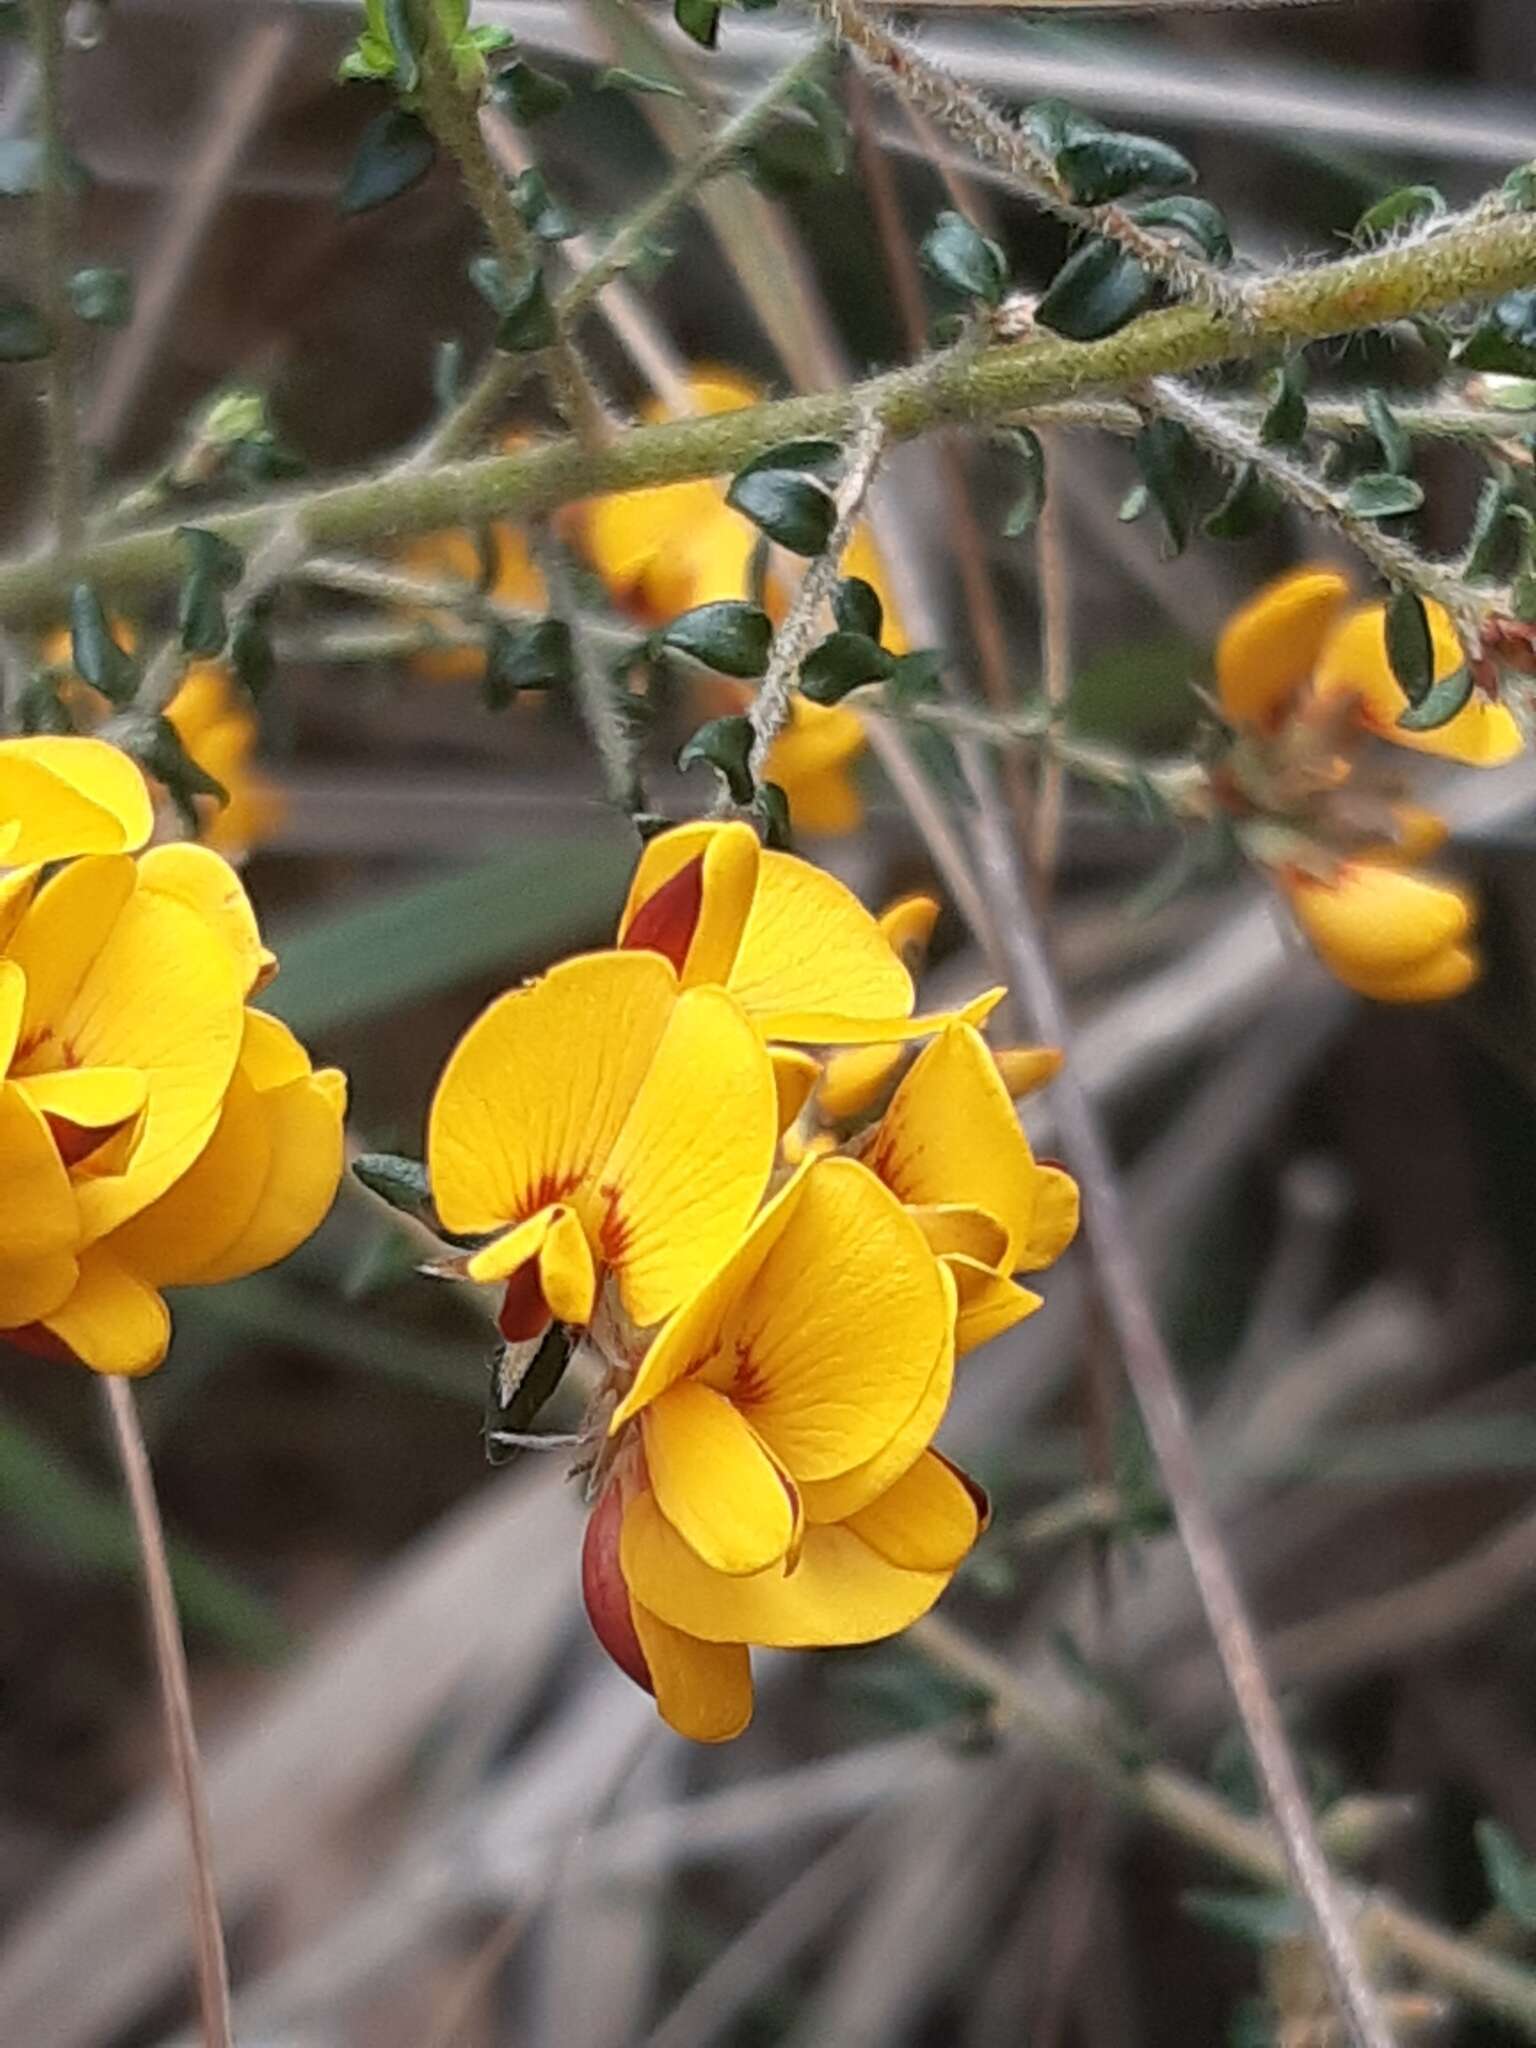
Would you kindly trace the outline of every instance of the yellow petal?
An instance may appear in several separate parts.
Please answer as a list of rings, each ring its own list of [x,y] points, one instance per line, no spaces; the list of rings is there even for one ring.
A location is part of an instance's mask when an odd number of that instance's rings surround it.
[[[1014,1271],[1036,1272],[1054,1263],[1075,1239],[1080,1221],[1080,1190],[1074,1179],[1060,1167],[1040,1163],[1037,1168],[1035,1205],[1025,1243],[1016,1251]]]
[[[272,1165],[272,1131],[267,1098],[260,1095],[244,1072],[237,1070],[226,1092],[213,1136],[192,1165],[155,1201],[112,1233],[106,1247],[119,1264],[154,1287],[188,1284],[238,1240],[252,1220]]]
[[[145,1075],[133,1067],[91,1067],[56,1071],[19,1080],[16,1085],[46,1119],[64,1163],[76,1185],[87,1179],[124,1172],[137,1150],[148,1106],[148,1084]]]
[[[798,1535],[799,1505],[794,1490],[748,1423],[723,1395],[694,1380],[683,1380],[646,1408],[642,1422],[647,1467],[659,1507],[690,1548],[711,1568],[734,1576],[754,1573],[788,1557]]]
[[[937,1255],[958,1254],[1000,1271],[1009,1251],[1008,1233],[998,1219],[982,1209],[961,1203],[909,1204],[910,1212],[922,1230],[931,1250]]]
[[[1443,846],[1449,834],[1449,824],[1440,814],[1426,807],[1410,803],[1399,803],[1391,806],[1395,835],[1391,845],[1374,852],[1372,857],[1408,866],[1415,866],[1427,860]]]
[[[240,971],[242,992],[248,994],[276,966],[271,953],[263,944],[254,911],[238,875],[225,859],[205,845],[175,843],[154,847],[139,859],[139,887],[177,900],[193,911],[220,942],[228,947]]]
[[[277,1018],[265,1012],[247,1007],[239,1063],[241,1070],[256,1088],[263,1090],[277,1087],[286,1082],[311,1075],[311,1065],[308,1054],[289,1028]]]
[[[1464,947],[1449,947],[1412,967],[1392,975],[1340,974],[1339,978],[1358,993],[1378,1001],[1397,1003],[1415,1003],[1445,1000],[1461,994],[1476,980],[1480,971],[1480,963],[1474,951]]]
[[[1433,731],[1403,731],[1396,722],[1407,707],[1407,698],[1392,670],[1385,646],[1385,605],[1373,604],[1353,610],[1331,634],[1319,660],[1314,687],[1319,698],[1354,697],[1362,719],[1380,737],[1401,746],[1468,765],[1497,766],[1522,753],[1525,742],[1519,725],[1506,707],[1475,694],[1449,722]],[[1431,632],[1436,682],[1454,673],[1465,661],[1465,653],[1447,613],[1432,600],[1426,606]]]
[[[823,871],[789,854],[766,849],[762,855],[757,884],[729,986],[754,1019],[791,1012],[830,1012],[858,1020],[909,1018],[915,998],[911,976],[893,952],[874,918],[845,886]],[[765,1036],[800,1037],[799,1033],[765,1030]]]
[[[540,1328],[550,1315],[577,1326],[590,1321],[596,1294],[596,1274],[591,1250],[578,1216],[564,1203],[552,1205],[476,1253],[466,1264],[467,1277],[480,1282],[509,1280],[531,1261],[536,1261],[539,1302],[546,1313],[535,1318]]]
[[[938,1352],[920,1401],[895,1435],[872,1458],[836,1477],[807,1483],[800,1494],[807,1524],[841,1522],[868,1505],[900,1479],[930,1445],[943,1420],[953,1388],[956,1347],[951,1333]],[[955,1290],[948,1262],[941,1263],[952,1326],[955,1314]]]
[[[957,1310],[955,1338],[958,1355],[965,1356],[1043,1307],[1042,1297],[989,1267],[959,1255],[948,1255],[944,1262],[957,1287]]]
[[[769,748],[764,777],[783,789],[794,825],[800,832],[813,837],[845,836],[857,830],[864,817],[863,799],[849,769],[867,745],[862,722],[855,712],[845,706],[820,706],[796,695],[788,722]]]
[[[682,985],[728,984],[757,887],[761,851],[755,833],[742,822],[701,821],[658,834],[647,845],[638,864],[619,927],[619,944],[625,948],[657,951],[676,968]]]
[[[559,964],[540,980],[502,995],[469,1027],[445,1065],[431,1106],[427,1137],[428,1164],[437,1209],[449,1231],[475,1234],[505,1228],[568,1196],[600,1170],[630,1109],[677,1002],[677,977],[657,954],[636,952],[581,955]]]
[[[77,855],[130,852],[146,843],[153,826],[153,811],[146,782],[138,766],[114,746],[90,737],[66,735],[0,739],[0,821],[16,821],[21,828],[4,856],[11,865],[42,863]]]
[[[1009,1095],[1016,1101],[1046,1085],[1060,1072],[1064,1061],[1062,1051],[1051,1047],[1007,1047],[993,1050],[993,1058]]]
[[[850,1124],[867,1116],[886,1099],[907,1056],[904,1043],[876,1043],[840,1051],[827,1060],[818,1094],[818,1110],[827,1123]]]
[[[39,866],[33,865],[0,875],[0,949],[8,946],[33,899],[40,874]]]
[[[1412,967],[1460,941],[1472,926],[1472,900],[1461,892],[1376,863],[1358,860],[1342,867],[1330,882],[1299,875],[1288,878],[1287,888],[1296,918],[1328,965],[1346,979],[1353,973],[1390,976]]]
[[[76,1198],[44,1114],[15,1083],[0,1083],[0,1259],[17,1266],[73,1249],[79,1228]]]
[[[27,985],[24,970],[15,961],[0,958],[0,1077],[8,1073],[21,1035],[25,1010]]]
[[[16,1263],[0,1262],[0,1331],[13,1333],[35,1324],[65,1302],[74,1289],[78,1271],[74,1257],[66,1252],[58,1252]]]
[[[9,953],[27,976],[27,1002],[22,1028],[23,1058],[34,1056],[46,1040],[57,1045],[59,1022],[137,885],[135,863],[127,856],[79,859],[60,870],[33,898],[13,936]]]
[[[973,1546],[986,1520],[985,1496],[940,1453],[926,1452],[889,1490],[849,1519],[848,1528],[890,1563],[907,1570],[935,1571],[954,1570]]]
[[[714,1744],[733,1739],[749,1725],[754,1705],[749,1653],[744,1645],[708,1643],[672,1628],[638,1602],[631,1602],[633,1626],[650,1673],[659,1713],[675,1732],[691,1740]]]
[[[76,1285],[64,1304],[38,1319],[78,1361],[101,1373],[134,1376],[151,1370],[162,1362],[170,1337],[170,1316],[158,1293],[120,1265],[105,1246],[96,1245],[81,1258]]]
[[[778,1047],[769,1049],[777,1097],[777,1122],[781,1134],[799,1117],[822,1075],[822,1065],[811,1056],[790,1048]]]
[[[926,959],[941,907],[937,899],[923,893],[913,893],[891,903],[877,920],[882,934],[911,973],[916,975]]]
[[[1217,690],[1225,713],[1235,722],[1262,725],[1272,721],[1312,674],[1331,626],[1350,596],[1348,580],[1330,569],[1310,567],[1295,571],[1267,585],[1229,620],[1216,649]]]
[[[750,1577],[734,1577],[709,1570],[678,1536],[647,1491],[630,1502],[623,1518],[620,1551],[623,1573],[635,1603],[686,1634],[715,1643],[746,1643],[785,1648],[815,1648],[875,1641],[906,1629],[937,1601],[952,1575],[947,1571],[906,1571],[892,1565],[846,1526],[808,1527],[801,1560],[788,1575],[776,1568]]]
[[[767,1052],[738,1005],[719,987],[696,987],[678,998],[630,1111],[595,1179],[578,1187],[570,1197],[599,1255],[616,1273],[624,1308],[638,1327],[655,1325],[716,1268],[742,1236],[766,1189],[778,1133],[778,1094]]]

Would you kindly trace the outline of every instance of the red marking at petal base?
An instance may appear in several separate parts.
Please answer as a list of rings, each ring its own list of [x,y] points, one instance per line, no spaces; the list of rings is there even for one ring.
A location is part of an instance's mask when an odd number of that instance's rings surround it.
[[[599,1643],[621,1670],[646,1692],[655,1691],[634,1624],[627,1586],[618,1556],[624,1504],[618,1484],[610,1484],[601,1496],[587,1524],[582,1551],[582,1592],[589,1619]]]
[[[508,1279],[497,1323],[502,1336],[510,1343],[524,1342],[540,1336],[551,1322],[551,1313],[542,1291],[537,1258],[524,1262]]]
[[[622,940],[624,950],[655,950],[668,960],[680,976],[698,924],[702,904],[703,860],[702,855],[688,862],[639,907]]]
[[[62,1162],[66,1169],[82,1163],[116,1136],[131,1119],[126,1119],[104,1127],[83,1126],[59,1115],[49,1113],[45,1118]]]

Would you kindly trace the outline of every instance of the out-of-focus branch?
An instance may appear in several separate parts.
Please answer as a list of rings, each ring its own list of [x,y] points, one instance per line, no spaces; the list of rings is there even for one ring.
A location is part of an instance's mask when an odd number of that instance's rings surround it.
[[[38,113],[42,150],[42,175],[36,200],[37,284],[41,314],[49,334],[46,363],[47,425],[54,548],[67,557],[79,543],[83,518],[83,489],[77,410],[74,326],[66,279],[71,204],[68,187],[68,158],[63,136],[64,0],[29,0],[29,20],[38,67]]]

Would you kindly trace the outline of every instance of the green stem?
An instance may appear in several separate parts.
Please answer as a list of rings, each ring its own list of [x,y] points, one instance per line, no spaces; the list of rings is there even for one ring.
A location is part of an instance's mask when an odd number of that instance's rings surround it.
[[[847,437],[873,411],[896,442],[960,422],[988,424],[1087,392],[1132,388],[1152,375],[1179,372],[1499,294],[1536,281],[1536,213],[1476,223],[1416,246],[1388,247],[1255,284],[1243,324],[1188,306],[1148,314],[1101,341],[1078,343],[1045,336],[911,366],[845,389],[627,430],[600,449],[586,449],[573,437],[507,455],[420,472],[369,477],[206,518],[201,523],[247,549],[266,532],[276,512],[294,517],[310,547],[335,548],[497,518],[523,518],[598,494],[729,472],[786,440],[815,436]],[[83,549],[75,570],[117,601],[174,580],[181,561],[174,525],[105,538]],[[0,566],[0,621],[41,623],[61,615],[71,577],[44,555]]]
[[[67,154],[63,138],[64,0],[30,0],[30,25],[38,65],[42,174],[36,205],[39,306],[50,334],[46,376],[46,410],[54,546],[67,557],[79,544],[83,519],[83,493],[78,429],[73,316],[65,275],[70,218]]]

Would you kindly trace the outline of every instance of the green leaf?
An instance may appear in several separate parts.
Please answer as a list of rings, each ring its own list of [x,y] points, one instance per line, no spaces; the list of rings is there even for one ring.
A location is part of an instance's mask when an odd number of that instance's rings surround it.
[[[687,95],[683,88],[668,79],[650,75],[622,66],[611,66],[602,71],[594,81],[594,90],[613,90],[635,92],[685,100]]]
[[[1371,388],[1364,393],[1363,409],[1368,426],[1381,448],[1385,469],[1392,474],[1404,475],[1410,466],[1412,453],[1410,439],[1379,389]]]
[[[1519,166],[1508,175],[1501,188],[1501,196],[1507,206],[1516,211],[1527,211],[1536,210],[1536,160]]]
[[[221,652],[229,635],[223,594],[238,582],[244,563],[241,553],[213,532],[189,526],[178,527],[177,535],[188,555],[188,573],[178,593],[177,624],[183,650],[195,658],[211,658]]]
[[[48,355],[52,346],[52,336],[43,315],[32,305],[16,297],[0,297],[0,363],[16,363],[37,360]]]
[[[131,702],[138,684],[138,665],[113,638],[102,604],[90,584],[76,583],[70,596],[69,615],[72,665],[79,676],[117,706]]]
[[[695,607],[677,616],[657,636],[659,645],[689,656],[721,674],[750,680],[764,674],[772,641],[772,624],[763,609],[742,600],[722,600]]]
[[[1366,209],[1355,224],[1352,237],[1357,242],[1367,242],[1391,238],[1406,229],[1446,212],[1446,201],[1437,188],[1427,184],[1409,184],[1392,191]]]
[[[933,649],[917,649],[897,657],[886,686],[887,701],[902,709],[934,701],[942,694],[943,657]]]
[[[1493,304],[1473,333],[1456,348],[1456,359],[1462,368],[1536,377],[1536,288],[1510,293]]]
[[[699,761],[707,762],[722,778],[733,802],[745,806],[753,801],[754,783],[750,768],[750,758],[755,736],[749,718],[738,714],[709,721],[699,727],[676,755],[676,766],[683,772]]]
[[[1427,612],[1422,598],[1417,591],[1406,587],[1395,590],[1387,605],[1385,615],[1385,644],[1391,669],[1412,707],[1422,704],[1434,684],[1434,651]]]
[[[1025,106],[1020,116],[1020,125],[1041,150],[1053,160],[1068,145],[1110,133],[1106,125],[1059,97],[1049,97]]]
[[[1169,229],[1182,236],[1199,255],[1220,268],[1231,263],[1234,251],[1229,229],[1223,215],[1217,207],[1204,199],[1185,194],[1174,194],[1141,203],[1131,209],[1131,216],[1139,225],[1154,230]]]
[[[761,830],[765,845],[774,850],[793,851],[793,833],[788,797],[780,785],[769,780],[759,784],[752,798],[751,811]]]
[[[1173,557],[1182,553],[1188,542],[1194,518],[1194,494],[1198,478],[1195,444],[1188,430],[1178,421],[1154,419],[1138,434],[1132,447],[1146,487],[1162,518]]]
[[[1514,574],[1521,552],[1521,526],[1511,515],[1516,509],[1516,502],[1509,483],[1491,476],[1483,484],[1469,537],[1467,554],[1462,573],[1469,580],[1496,578],[1503,580]]]
[[[1194,184],[1196,177],[1194,166],[1179,151],[1157,139],[1128,132],[1108,131],[1067,141],[1054,156],[1055,167],[1074,202],[1089,206],[1104,204],[1139,189],[1164,191]]]
[[[862,634],[878,644],[883,625],[883,607],[878,594],[867,580],[856,577],[841,579],[835,587],[831,601],[833,613],[839,629],[846,633]]]
[[[793,470],[760,467],[754,463],[733,479],[726,496],[726,503],[752,521],[771,540],[793,552],[810,558],[824,550],[836,521],[836,505],[829,491],[813,478]]]
[[[674,0],[674,18],[680,28],[702,47],[713,51],[718,41],[719,17],[721,10],[719,0]]]
[[[248,604],[236,620],[230,637],[229,662],[236,681],[254,702],[259,702],[269,687],[276,670],[276,659],[270,632],[270,619],[275,597],[267,591]]]
[[[1474,1836],[1491,1892],[1497,1904],[1526,1929],[1536,1929],[1536,1862],[1527,1856],[1512,1833],[1495,1819],[1485,1816],[1475,1823]]]
[[[558,328],[542,269],[534,264],[517,283],[505,286],[505,297],[494,338],[495,349],[504,353],[531,353],[550,347],[557,340]]]
[[[1347,490],[1345,502],[1349,511],[1356,517],[1374,520],[1401,516],[1419,508],[1425,499],[1422,487],[1411,478],[1386,472],[1368,472],[1354,479]]]
[[[1044,506],[1047,482],[1044,449],[1038,437],[1030,428],[1011,429],[1007,436],[1008,443],[1019,457],[1022,470],[1022,488],[1005,516],[1003,531],[1007,537],[1018,538],[1033,528]]]
[[[492,627],[487,640],[483,698],[491,709],[504,709],[520,691],[568,687],[573,678],[573,652],[569,626],[559,618],[547,618],[514,625],[501,620]]]
[[[385,33],[394,57],[394,78],[399,91],[404,94],[414,93],[420,85],[420,65],[416,42],[416,28],[411,16],[409,0],[383,0],[383,13]]]
[[[844,164],[842,154],[829,151],[824,131],[812,121],[786,114],[747,145],[740,155],[743,167],[761,189],[777,196],[790,197],[810,190],[841,174]]]
[[[38,734],[65,735],[75,732],[74,720],[60,699],[58,681],[55,675],[44,672],[33,675],[23,688],[18,705],[20,730],[29,736]]]
[[[377,116],[364,130],[337,202],[343,215],[356,215],[389,203],[419,182],[435,162],[436,149],[431,134],[417,115],[397,106]]]
[[[743,477],[766,471],[790,470],[809,473],[830,479],[841,469],[844,459],[844,447],[839,441],[826,437],[808,437],[777,444],[746,464],[737,474]]]
[[[1267,406],[1260,425],[1260,439],[1265,446],[1299,447],[1305,438],[1308,424],[1308,411],[1305,395],[1308,378],[1305,358],[1299,353],[1288,358],[1269,378],[1266,386]]]
[[[1190,1888],[1180,1894],[1180,1904],[1189,1915],[1203,1925],[1262,1947],[1303,1933],[1306,1924],[1301,1905],[1287,1894],[1240,1893]]]
[[[1405,710],[1396,722],[1399,729],[1415,732],[1434,731],[1447,724],[1466,704],[1472,695],[1474,680],[1470,670],[1463,665],[1433,685],[1421,701]]]
[[[1070,339],[1085,341],[1101,338],[1117,331],[1151,302],[1154,284],[1138,262],[1116,244],[1096,235],[1083,242],[1063,264],[1036,306],[1036,323]]]
[[[1246,462],[1235,473],[1224,497],[1203,522],[1203,530],[1211,538],[1222,540],[1238,540],[1248,537],[1262,528],[1280,509],[1281,501],[1255,465]]]
[[[352,1162],[351,1171],[362,1184],[397,1210],[414,1217],[431,1220],[432,1210],[430,1186],[426,1166],[422,1161],[394,1153],[364,1153]]]
[[[921,244],[921,261],[934,276],[959,294],[996,306],[1003,296],[1007,282],[1007,262],[1003,250],[957,211],[942,211]]]
[[[133,283],[127,270],[112,266],[88,266],[73,273],[68,282],[69,298],[77,316],[88,323],[113,328],[121,328],[131,321],[134,304]]]
[[[542,173],[537,166],[529,166],[516,179],[511,189],[514,204],[528,229],[542,242],[555,243],[568,239],[577,232],[577,223],[558,201],[550,195]]]
[[[176,727],[163,715],[134,716],[113,722],[117,730],[109,734],[169,792],[190,838],[198,836],[203,822],[196,808],[196,798],[210,799],[220,807],[228,803],[228,791],[190,755]]]
[[[523,125],[529,125],[557,113],[571,97],[570,88],[559,79],[534,67],[523,60],[518,60],[497,74],[490,88],[494,102],[513,119]]]
[[[800,668],[801,693],[816,704],[835,704],[854,689],[868,683],[885,680],[894,672],[895,660],[871,637],[859,632],[842,630],[832,633],[808,654]]]

